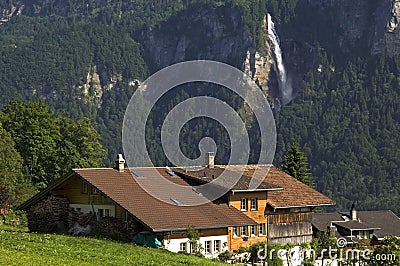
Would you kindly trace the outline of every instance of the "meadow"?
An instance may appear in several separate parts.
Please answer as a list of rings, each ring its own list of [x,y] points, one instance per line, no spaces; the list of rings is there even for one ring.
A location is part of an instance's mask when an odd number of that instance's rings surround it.
[[[83,237],[74,237],[65,235],[47,234],[29,233],[26,228],[19,228],[2,225],[0,227],[0,265],[143,265],[214,265],[227,265],[212,260],[184,254],[176,254],[160,249],[153,249],[142,247],[127,243],[122,243],[104,239],[99,239]]]

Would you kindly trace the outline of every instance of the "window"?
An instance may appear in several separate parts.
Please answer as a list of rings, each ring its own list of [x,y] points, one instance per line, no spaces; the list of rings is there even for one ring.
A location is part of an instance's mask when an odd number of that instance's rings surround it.
[[[214,253],[219,253],[221,250],[221,240],[214,240],[214,244],[213,249],[214,247]]]
[[[242,226],[242,236],[248,236],[248,230],[247,226]]]
[[[241,201],[241,210],[243,211],[247,211],[247,199],[246,198],[242,198]]]
[[[181,242],[180,245],[180,251],[183,252],[187,252],[187,242]]]
[[[98,192],[98,191],[93,185],[92,190],[92,194],[97,194]]]
[[[82,181],[82,193],[87,194],[88,192],[88,185],[86,181]]]
[[[239,227],[233,227],[233,237],[239,237],[240,235],[239,231]]]
[[[124,210],[122,214],[122,218],[124,222],[127,222],[128,220],[128,212]]]
[[[252,211],[257,210],[257,199],[255,198],[251,198],[250,203],[251,201],[251,205],[250,208]]]
[[[265,235],[266,234],[265,225],[266,224],[259,224],[259,235]]]
[[[111,216],[111,212],[110,209],[105,209],[104,212],[104,216],[106,217],[110,217]]]
[[[251,236],[255,236],[256,234],[256,225],[251,225],[250,229],[251,231],[250,232]]]
[[[211,241],[205,241],[205,250],[204,248],[206,254],[207,252],[208,254],[211,253]]]

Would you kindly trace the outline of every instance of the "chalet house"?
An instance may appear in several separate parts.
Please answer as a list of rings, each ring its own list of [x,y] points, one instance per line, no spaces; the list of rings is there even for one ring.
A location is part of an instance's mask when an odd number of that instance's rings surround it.
[[[320,233],[328,229],[332,230],[336,238],[345,238],[348,246],[355,246],[361,239],[368,245],[375,245],[380,243],[378,242],[385,237],[391,235],[400,237],[400,218],[396,216],[391,210],[367,211],[356,211],[354,204],[349,213],[336,212],[330,213],[313,213],[312,222],[314,234],[316,236]]]
[[[21,205],[20,209],[27,210],[30,231],[40,231],[43,220],[52,221],[59,228],[71,228],[76,222],[71,219],[71,213],[92,213],[97,220],[120,221],[120,227],[128,227],[126,232],[131,235],[141,232],[151,232],[161,241],[166,249],[175,252],[183,251],[189,252],[191,248],[186,233],[187,226],[191,225],[199,231],[201,244],[206,257],[214,257],[224,250],[233,251],[242,246],[247,246],[260,241],[274,243],[298,243],[312,241],[312,211],[315,207],[335,204],[332,200],[271,165],[247,165],[239,181],[227,194],[212,202],[197,206],[182,206],[176,198],[169,203],[161,201],[148,194],[138,183],[129,169],[124,168],[124,160],[119,160],[115,168],[98,168],[74,169],[68,174],[52,183],[45,189]],[[217,178],[222,171],[238,171],[239,167],[214,165],[208,156],[205,168],[197,171],[186,171],[181,168],[151,168],[134,168],[143,177],[149,177],[154,169],[166,179],[177,184],[188,186],[203,184]],[[268,168],[269,172],[256,189],[249,189],[250,177],[258,167]],[[44,203],[57,199],[65,203],[64,212],[56,205],[55,210]]]

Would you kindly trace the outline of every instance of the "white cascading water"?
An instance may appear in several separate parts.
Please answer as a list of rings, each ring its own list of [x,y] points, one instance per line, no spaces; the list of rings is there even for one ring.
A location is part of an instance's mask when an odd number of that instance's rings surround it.
[[[288,79],[286,70],[283,62],[282,51],[280,47],[280,41],[270,14],[268,12],[267,16],[268,28],[268,35],[270,42],[271,47],[271,51],[273,54],[275,60],[274,61],[275,68],[278,78],[278,82],[281,99],[282,105],[288,104],[293,98],[293,88],[291,83]]]

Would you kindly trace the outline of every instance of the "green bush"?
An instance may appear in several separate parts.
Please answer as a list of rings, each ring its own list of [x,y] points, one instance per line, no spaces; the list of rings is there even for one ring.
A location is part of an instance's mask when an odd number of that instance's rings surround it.
[[[26,214],[24,211],[16,210],[10,210],[7,214],[3,214],[0,216],[0,220],[1,224],[3,224],[13,226],[26,227],[28,222]]]
[[[227,250],[218,255],[218,259],[223,262],[226,262],[231,259],[231,253]]]

